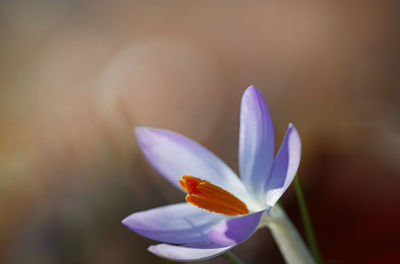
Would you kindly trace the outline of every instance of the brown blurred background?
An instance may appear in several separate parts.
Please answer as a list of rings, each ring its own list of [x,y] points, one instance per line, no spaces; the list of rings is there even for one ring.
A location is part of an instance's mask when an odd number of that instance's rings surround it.
[[[152,169],[140,152],[133,133],[134,126],[153,126],[177,131],[207,146],[237,171],[237,147],[241,93],[253,83],[264,95],[273,118],[278,146],[290,121],[299,129],[303,144],[303,154],[299,174],[304,187],[322,253],[328,263],[394,263],[400,261],[400,162],[400,60],[399,39],[400,5],[397,1],[126,1],[8,0],[0,3],[0,263],[170,263],[147,253],[146,248],[154,242],[134,234],[119,222],[132,212],[184,200],[184,194],[177,191]],[[248,263],[284,263],[267,229],[261,231],[233,251]],[[297,226],[303,232],[293,188],[283,196],[282,203]],[[208,263],[228,263],[222,256]]]

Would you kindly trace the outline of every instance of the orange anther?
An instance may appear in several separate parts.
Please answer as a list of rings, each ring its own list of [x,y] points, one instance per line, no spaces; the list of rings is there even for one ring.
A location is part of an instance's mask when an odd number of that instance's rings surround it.
[[[186,196],[186,201],[196,206],[210,211],[224,214],[229,215],[238,215],[245,214],[249,213],[246,204],[229,192],[217,186],[212,184],[208,181],[197,178],[190,175],[184,175],[179,182],[183,190],[187,191],[188,193]]]

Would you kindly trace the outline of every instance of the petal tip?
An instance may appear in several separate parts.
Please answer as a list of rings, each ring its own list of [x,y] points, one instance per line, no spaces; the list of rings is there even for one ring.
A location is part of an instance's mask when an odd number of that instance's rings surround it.
[[[146,249],[150,252],[155,255],[159,257],[164,257],[164,258],[166,257],[162,255],[160,251],[160,247],[161,247],[165,244],[160,244],[156,245],[151,245]]]
[[[268,117],[270,120],[269,112],[267,107],[266,102],[260,91],[253,85],[251,85],[245,90],[242,96],[242,107],[244,106],[243,103],[248,104],[248,107],[255,107],[258,105],[262,105],[263,108],[266,108],[266,110],[268,113]]]
[[[301,141],[300,136],[296,128],[293,123],[289,123],[288,130],[288,132],[287,132],[290,137],[289,139],[291,144],[300,145],[301,147]]]
[[[147,130],[148,132],[148,128],[144,127],[135,127],[134,130],[135,135],[138,142],[140,143],[140,141],[144,138],[144,134],[145,134]]]
[[[137,222],[134,217],[131,216],[133,215],[130,215],[128,216],[123,219],[122,219],[121,223],[128,228],[135,232],[136,232],[135,229],[135,225],[136,227]]]
[[[251,93],[254,93],[258,95],[261,95],[257,88],[253,85],[251,85],[245,90],[244,95]]]
[[[147,132],[151,132],[157,129],[149,127],[144,127],[140,126],[142,127],[134,127],[134,131],[136,136],[139,137],[143,135],[143,134]]]
[[[155,246],[154,245],[150,245],[147,249],[149,251],[153,253],[154,253],[155,249],[154,250]]]
[[[123,219],[121,221],[122,224],[128,227],[128,224],[127,224],[129,216],[127,217],[126,217]]]
[[[136,135],[137,134],[140,133],[143,128],[144,127],[134,127],[134,131]]]
[[[301,141],[300,136],[296,128],[292,123],[290,127],[289,127],[291,130],[290,145],[296,145],[300,147],[301,147]]]
[[[152,142],[157,135],[162,134],[163,130],[164,132],[166,130],[150,127],[135,127],[134,132],[135,130],[135,135],[138,143],[142,150],[145,151],[146,146]]]

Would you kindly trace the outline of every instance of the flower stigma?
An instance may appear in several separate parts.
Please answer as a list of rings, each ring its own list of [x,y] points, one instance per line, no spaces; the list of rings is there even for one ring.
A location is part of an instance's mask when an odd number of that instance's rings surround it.
[[[246,204],[229,192],[205,180],[188,175],[184,175],[181,180],[179,180],[182,189],[188,192],[185,198],[187,202],[200,208],[205,209],[209,211],[233,216],[238,215],[247,214],[250,212],[247,208]]]

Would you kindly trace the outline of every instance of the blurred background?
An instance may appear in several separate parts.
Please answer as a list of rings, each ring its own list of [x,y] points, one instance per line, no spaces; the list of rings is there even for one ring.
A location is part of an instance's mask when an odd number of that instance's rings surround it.
[[[237,171],[237,158],[240,100],[245,88],[253,84],[261,91],[268,104],[274,124],[278,146],[290,121],[299,129],[303,144],[302,162],[299,171],[323,257],[329,263],[394,263],[400,261],[400,191],[400,49],[399,18],[400,5],[398,1],[217,1],[130,1],[2,0],[0,7],[0,263],[171,263],[147,253],[146,248],[156,243],[133,233],[120,223],[123,218],[136,211],[183,201],[184,193],[178,191],[152,169],[140,152],[133,131],[134,126],[150,126],[169,129],[184,134],[209,148]],[[233,250],[247,263],[284,263],[269,231],[265,229],[257,232],[251,239]],[[293,186],[284,195],[282,202],[292,220],[303,234],[303,230]],[[228,263],[222,256],[207,263]]]

